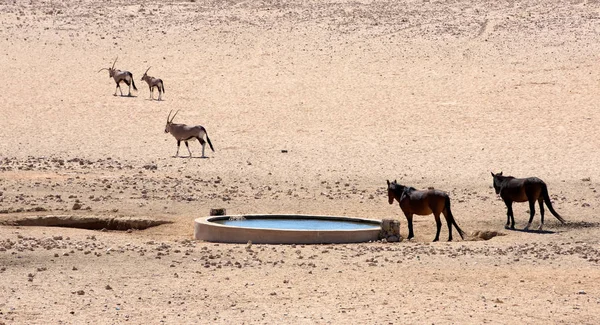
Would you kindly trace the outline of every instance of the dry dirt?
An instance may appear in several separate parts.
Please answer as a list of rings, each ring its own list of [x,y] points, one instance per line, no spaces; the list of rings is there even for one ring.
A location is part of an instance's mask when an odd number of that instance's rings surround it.
[[[596,1],[203,1],[8,1],[0,2],[0,243],[0,324],[183,324],[236,323],[295,324],[480,323],[600,324],[600,251],[598,222],[600,177],[599,80],[600,4]],[[435,227],[432,216],[415,217],[416,238],[410,242],[333,245],[229,245],[194,241],[192,221],[214,208],[226,208],[230,214],[263,213],[328,214],[380,219],[399,218],[404,237],[408,229],[398,206],[386,203],[385,179],[420,188],[433,187],[450,192],[456,222],[470,235],[503,234],[486,240],[431,243]],[[505,231],[505,207],[492,190],[490,170],[519,177],[538,176],[547,182],[554,206],[569,223],[563,226],[548,213],[544,232]],[[173,158],[177,142],[163,130],[168,112],[180,109],[175,122],[205,125],[215,149],[207,159]],[[173,222],[144,230],[108,231],[51,227],[15,226],[16,221],[41,217],[163,220]],[[105,70],[118,55],[117,68],[132,71],[138,90],[132,98],[113,95],[115,85]],[[149,101],[149,89],[139,78],[150,65],[149,74],[165,81],[164,101]],[[514,206],[519,230],[527,223],[527,204]],[[189,143],[195,157],[200,156],[200,145]]]

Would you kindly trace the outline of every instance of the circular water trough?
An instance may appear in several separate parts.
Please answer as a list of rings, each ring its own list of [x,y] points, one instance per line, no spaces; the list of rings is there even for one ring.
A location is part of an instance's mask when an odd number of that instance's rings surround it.
[[[195,239],[212,242],[229,243],[245,243],[250,242],[260,244],[317,244],[366,242],[378,240],[382,222],[378,220],[332,216],[295,215],[245,215],[241,216],[214,216],[195,219]]]

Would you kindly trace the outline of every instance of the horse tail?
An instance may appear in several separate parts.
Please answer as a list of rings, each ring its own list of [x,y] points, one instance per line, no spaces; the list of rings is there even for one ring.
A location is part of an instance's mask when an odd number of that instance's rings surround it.
[[[463,230],[459,227],[454,218],[451,211],[451,205],[449,196],[446,196],[445,201],[445,207],[447,211],[448,215],[449,218],[452,223],[458,232],[462,240],[463,239],[464,241],[464,236],[465,234]]]
[[[161,79],[160,85],[161,83],[162,92],[165,93],[164,83]]]
[[[547,185],[544,183],[542,183],[542,193],[544,201],[546,205],[550,211],[560,222],[564,224],[566,222],[554,209],[551,203],[547,188]]]
[[[212,151],[214,152],[214,149],[209,137],[208,136],[207,132],[206,131],[205,129],[205,133],[207,140],[207,141]]]

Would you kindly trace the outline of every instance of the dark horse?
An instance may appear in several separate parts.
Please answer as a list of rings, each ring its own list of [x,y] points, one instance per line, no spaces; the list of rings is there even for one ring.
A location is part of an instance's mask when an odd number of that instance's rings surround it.
[[[432,189],[428,190],[417,190],[413,187],[409,187],[398,184],[395,179],[391,184],[388,179],[387,183],[388,187],[388,198],[389,204],[393,204],[395,198],[398,202],[400,207],[407,219],[409,232],[408,239],[414,238],[413,227],[413,215],[428,215],[433,213],[435,218],[437,230],[434,242],[438,242],[442,223],[440,219],[440,213],[443,213],[449,229],[449,234],[448,241],[452,241],[452,224],[455,227],[462,239],[464,239],[464,233],[457,224],[451,212],[450,205],[450,200],[448,194],[442,191]]]
[[[563,225],[566,221],[553,209],[548,192],[546,184],[540,179],[536,177],[522,178],[517,178],[510,176],[503,176],[501,172],[495,175],[492,171],[493,180],[493,184],[496,194],[499,194],[507,207],[507,222],[504,228],[508,229],[510,223],[510,228],[514,229],[515,222],[512,207],[512,202],[529,202],[530,217],[527,225],[523,230],[528,230],[532,223],[535,212],[535,201],[537,200],[539,204],[541,217],[541,222],[538,230],[542,230],[544,221],[544,208],[543,203],[545,202],[550,211]]]

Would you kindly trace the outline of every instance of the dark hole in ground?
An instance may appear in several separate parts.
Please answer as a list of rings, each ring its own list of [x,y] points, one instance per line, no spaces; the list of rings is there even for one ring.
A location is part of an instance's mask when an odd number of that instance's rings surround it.
[[[489,240],[497,236],[503,236],[506,234],[496,231],[476,231],[472,233],[470,237],[474,240]]]
[[[92,230],[100,230],[102,229],[123,231],[131,229],[136,229],[141,230],[173,222],[169,221],[138,218],[130,218],[124,217],[120,218],[95,216],[37,216],[35,217],[27,217],[6,222],[7,225],[24,226],[53,227],[59,227],[76,228]]]

